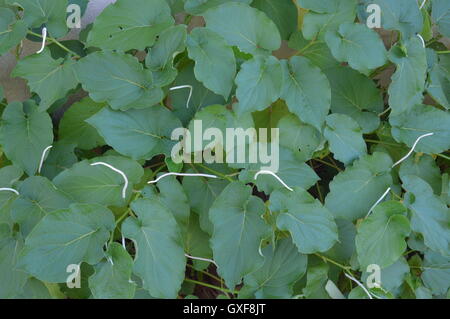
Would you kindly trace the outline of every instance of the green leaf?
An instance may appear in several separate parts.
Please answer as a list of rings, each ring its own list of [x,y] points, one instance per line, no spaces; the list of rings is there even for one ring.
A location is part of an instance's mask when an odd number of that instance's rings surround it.
[[[265,57],[257,56],[252,59],[242,64],[241,69],[237,75],[235,82],[237,86],[236,96],[239,101],[236,110],[239,115],[247,112],[259,111],[266,108],[280,97],[283,83],[283,74],[281,65],[279,60],[272,56]]]
[[[380,275],[381,283],[381,287],[391,293],[397,297],[401,293],[401,288],[406,278],[410,272],[409,266],[405,258],[401,257],[393,264],[385,268],[381,269]],[[364,272],[363,273],[361,278],[362,282],[367,282],[367,277],[372,273]]]
[[[40,54],[31,55],[19,61],[12,73],[13,77],[21,77],[27,80],[31,91],[37,93],[41,99],[39,110],[47,110],[53,103],[60,99],[65,97],[69,91],[75,88],[79,84],[73,71],[74,61],[70,60],[66,61],[62,58],[55,60],[51,57],[50,50],[47,48]]]
[[[46,177],[51,180],[64,170],[68,169],[74,165],[78,160],[77,156],[74,154],[75,144],[65,144],[58,140],[48,152],[48,156],[45,160],[41,171],[41,175]]]
[[[74,143],[79,148],[85,150],[89,150],[105,144],[105,142],[95,129],[85,121],[101,110],[105,105],[105,103],[96,103],[87,97],[78,102],[74,103],[64,114],[59,125],[59,136],[60,140],[64,140],[65,143]]]
[[[340,62],[348,62],[350,67],[364,74],[368,75],[370,71],[385,64],[387,52],[381,39],[375,31],[361,24],[349,23],[345,23],[340,25],[338,30],[331,30],[326,33],[325,38],[326,42],[335,58]]]
[[[184,9],[185,9],[187,13],[194,15],[198,15],[202,14],[209,9],[216,7],[224,3],[231,2],[239,2],[247,4],[249,4],[254,0],[185,0],[185,2]]]
[[[329,266],[324,263],[316,263],[308,265],[307,278],[307,282],[306,286],[303,290],[303,294],[306,298],[313,299],[329,299],[329,296],[325,289],[326,284],[329,279],[328,278]]]
[[[72,204],[68,209],[60,210],[47,214],[36,226],[26,239],[24,248],[19,255],[18,268],[24,270],[38,279],[48,282],[59,283],[65,283],[69,274],[65,271],[69,265],[84,262],[92,265],[98,263],[103,256],[103,246],[109,238],[110,233],[114,228],[114,217],[110,210],[98,205]]]
[[[273,212],[279,212],[277,219],[277,226],[280,230],[289,231],[296,246],[301,253],[308,254],[319,252],[324,252],[330,249],[338,239],[337,226],[332,215],[329,210],[322,205],[318,200],[313,198],[308,192],[303,189],[295,186],[293,192],[286,190],[276,191],[270,195],[270,210]]]
[[[18,255],[23,246],[23,240],[20,235],[13,235],[8,225],[4,224],[0,224],[0,282],[2,283],[0,286],[0,298],[5,299],[13,298],[20,294],[29,276],[27,273],[16,269]]]
[[[390,61],[396,64],[396,71],[392,77],[392,82],[389,87],[388,91],[389,95],[389,104],[392,109],[391,115],[397,115],[411,109],[415,105],[422,103],[423,99],[423,92],[425,89],[425,84],[427,68],[426,54],[421,42],[417,37],[405,41],[403,48],[397,45],[391,48],[388,56]]]
[[[450,258],[442,256],[432,251],[425,252],[425,257],[423,266],[424,270],[421,277],[425,285],[430,288],[433,294],[438,295],[445,295],[450,287]]]
[[[163,154],[169,155],[176,142],[170,139],[173,130],[182,126],[178,119],[168,110],[164,107],[160,106],[155,106],[150,108],[139,110],[115,111],[108,108],[104,108],[98,113],[86,121],[97,129],[100,134],[110,146],[120,153],[137,160],[142,159],[151,159],[154,155]]]
[[[130,159],[117,156],[105,156],[79,162],[69,169],[62,172],[53,180],[54,184],[76,202],[83,203],[101,204],[107,206],[116,206],[120,207],[124,206],[131,196],[134,185],[139,183],[144,173],[142,167],[136,162]],[[104,162],[124,172],[128,179],[129,184],[126,190],[126,199],[122,198],[122,193],[125,183],[124,178],[118,173],[109,168],[102,165],[92,166],[91,163]]]
[[[13,202],[11,209],[11,215],[14,222],[20,225],[21,233],[26,237],[38,222],[47,214],[56,210],[68,208],[72,202],[65,194],[60,191],[46,178],[37,176],[30,177],[20,184],[19,190],[20,196]]]
[[[216,199],[209,212],[210,219],[214,227],[214,232],[210,242],[214,255],[214,259],[218,266],[218,273],[224,279],[227,286],[232,289],[241,282],[242,277],[249,274],[258,269],[263,265],[264,257],[260,255],[259,251],[262,240],[270,235],[271,230],[261,217],[265,210],[265,206],[261,199],[251,195],[253,189],[239,182],[233,182],[228,185]]]
[[[281,0],[277,1],[265,0],[253,0],[252,6],[266,13],[269,18],[275,23],[278,29],[283,40],[288,40],[291,34],[296,31],[297,27],[297,21],[298,17],[297,8],[293,1],[289,0]]]
[[[281,98],[285,100],[290,111],[298,116],[304,122],[312,125],[320,131],[330,108],[331,96],[330,82],[318,67],[313,65],[309,60],[303,57],[294,56],[289,60],[282,60],[283,78],[283,87],[281,93]]]
[[[157,188],[154,186],[148,186],[144,188],[143,193],[144,198],[147,198],[153,201],[156,201],[169,210],[177,222],[183,236],[185,235],[189,221],[190,212],[190,208],[187,197],[182,186],[174,176],[168,176],[161,180],[156,184]]]
[[[305,156],[298,151],[293,151],[280,146],[279,153],[279,158],[274,158],[270,164],[268,165],[273,167],[278,165],[278,170],[272,169],[278,177],[282,179],[284,183],[291,187],[297,186],[302,188],[307,189],[314,185],[320,179],[311,167],[305,163]],[[239,178],[242,181],[246,183],[255,183],[259,190],[267,194],[271,193],[275,190],[282,189],[285,187],[276,179],[270,175],[259,175],[255,181],[254,177],[263,167],[267,167],[267,164],[258,163],[254,164],[250,164],[246,169],[241,171]],[[273,152],[274,146],[270,145],[259,144],[259,148],[266,147]]]
[[[204,258],[209,259],[213,259],[213,254],[211,249],[209,245],[210,236],[200,228],[199,217],[195,214],[191,214],[189,218],[189,223],[187,231],[185,235],[184,240],[185,249],[186,253],[192,256]],[[200,270],[207,268],[210,263],[206,261],[196,260],[192,260],[195,269]]]
[[[267,17],[266,14],[243,3],[229,2],[213,8],[207,11],[203,14],[208,28],[222,36],[230,45],[238,47],[241,51],[252,54],[267,54],[280,48],[281,44],[281,39],[280,34],[274,22]]]
[[[0,224],[7,224],[12,227],[13,226],[13,222],[11,218],[10,213],[11,204],[14,202],[18,195],[13,192],[9,191],[0,191]],[[22,170],[16,166],[10,165],[0,168],[0,188],[10,188],[15,187],[16,182],[18,181],[23,174]]]
[[[312,11],[310,11],[304,16],[302,30],[305,39],[311,40],[315,38],[323,39],[328,30],[337,30],[341,24],[349,22],[354,22],[356,13],[356,0],[334,0],[331,3],[322,1],[319,8],[315,4]],[[314,8],[320,10],[315,12]],[[330,8],[325,10],[324,8]]]
[[[50,116],[45,112],[40,112],[34,101],[30,100],[22,103],[18,102],[14,102],[9,104],[4,111],[2,117],[2,124],[0,128],[0,142],[7,157],[16,165],[24,170],[28,175],[32,176],[37,171],[43,151],[48,146],[52,144],[53,140],[52,122]]]
[[[433,194],[432,188],[419,177],[412,175],[402,177],[403,186],[407,191],[405,198],[405,204],[412,213],[411,220],[411,226],[412,230],[422,234],[424,239],[425,245],[435,251],[445,256],[450,256],[450,235],[449,228],[450,218],[449,209],[445,203],[437,196]]]
[[[384,107],[384,103],[380,92],[373,81],[367,77],[347,67],[337,67],[335,68],[330,68],[325,71],[331,86],[331,111],[334,113],[344,114],[350,117],[357,122],[365,134],[375,131],[381,122],[377,114],[382,112]]]
[[[12,48],[20,43],[23,38],[25,38],[27,32],[27,28],[25,22],[21,20],[17,21],[13,11],[7,8],[0,8],[0,56],[1,56],[8,52]]]
[[[408,175],[414,175],[421,178],[426,182],[432,187],[435,194],[438,195],[441,193],[441,173],[439,168],[436,164],[435,160],[431,156],[426,155],[411,157],[406,160],[402,163],[400,167],[399,173],[400,179]]]
[[[132,299],[134,296],[136,285],[131,280],[131,276],[133,268],[133,260],[126,250],[119,243],[112,243],[105,254],[106,256],[106,260],[104,260],[95,266],[95,274],[89,277],[89,286],[95,299]]]
[[[154,46],[149,50],[145,61],[146,65],[153,73],[154,80],[157,85],[162,87],[167,85],[174,81],[177,75],[178,71],[173,65],[173,61],[176,56],[177,55],[185,50],[186,41],[187,35],[186,26],[182,25],[176,25],[164,30],[159,36]]]
[[[416,152],[422,152],[432,154],[436,154],[450,149],[450,113],[438,109],[428,105],[414,105],[408,112],[395,116],[391,115],[389,120],[392,127],[392,135],[399,143],[404,143],[411,148],[419,136],[429,133],[433,133],[433,136],[428,136],[418,143],[415,149]]]
[[[152,106],[162,100],[163,94],[161,89],[153,86],[153,81],[151,72],[143,67],[135,57],[121,53],[107,52],[94,52],[78,61],[75,67],[76,74],[84,89],[89,92],[90,97],[96,102],[107,102],[114,109],[126,110],[132,108],[144,108]]]
[[[337,217],[354,221],[367,215],[371,207],[393,183],[392,178],[390,173],[392,164],[391,158],[386,153],[376,152],[372,155],[366,155],[356,161],[344,171],[335,176],[329,185],[330,191],[326,197],[325,202],[325,206]]]
[[[215,93],[223,96],[227,100],[233,86],[233,82],[236,72],[236,64],[233,50],[227,44],[223,38],[211,30],[204,28],[195,28],[189,35],[187,40],[188,56],[196,62],[194,69],[196,78],[200,81],[209,89]],[[219,78],[216,74],[220,74]]]
[[[440,33],[446,37],[450,37],[450,4],[448,1],[444,0],[433,0],[432,9],[432,17],[434,22],[438,25],[439,31]]]
[[[354,160],[359,158],[367,153],[367,149],[366,144],[363,138],[362,131],[357,122],[345,115],[341,114],[332,114],[326,117],[326,126],[324,131],[324,135],[327,139],[330,145],[330,149],[336,159],[347,165],[353,162]]]
[[[257,271],[245,276],[243,289],[239,292],[245,296],[250,293],[258,298],[268,299],[269,298],[291,298],[293,293],[293,285],[306,273],[307,263],[307,256],[298,252],[297,248],[290,239],[286,238],[277,242],[275,248],[272,244],[262,249],[262,254],[266,257],[263,266]]]
[[[415,0],[398,0],[394,1],[388,0],[363,0],[365,6],[372,4],[377,4],[381,10],[381,25],[383,29],[392,30],[397,30],[401,32],[402,38],[408,39],[422,31],[423,25],[423,18],[418,6],[423,2],[418,2]],[[366,21],[366,16],[370,13],[364,13],[364,21]]]
[[[228,184],[228,181],[221,179],[213,179],[201,177],[184,177],[182,182],[184,190],[188,198],[192,210],[199,215],[200,226],[202,230],[211,235],[213,232],[213,226],[209,218],[209,210],[213,203],[223,190]],[[229,174],[231,171],[223,164],[214,164],[209,167],[222,173]],[[192,169],[187,171],[187,173],[207,173],[207,171],[203,170]]]
[[[147,199],[140,199],[132,203],[131,207],[138,217],[130,217],[122,224],[122,232],[124,236],[133,240],[136,248],[136,255],[134,263],[134,273],[138,275],[143,281],[144,288],[149,291],[151,295],[157,298],[176,298],[184,280],[186,260],[184,254],[179,228],[175,220],[170,211],[158,202]]]
[[[87,41],[88,46],[98,47],[104,50],[117,50],[126,51],[132,49],[142,50],[153,45],[158,34],[175,23],[171,13],[170,7],[165,0],[119,0],[114,3],[109,5],[96,19],[92,29],[89,33]]]
[[[62,37],[67,33],[66,18],[66,11],[68,4],[67,0],[54,1],[52,0],[6,0],[11,4],[18,5],[24,9],[23,19],[29,27],[34,28],[40,27],[42,25],[46,26],[51,36],[57,38]]]
[[[441,55],[440,58],[439,63],[435,63],[432,68],[429,72],[429,77],[427,87],[427,91],[433,98],[437,102],[448,110],[450,107],[450,56],[446,55]]]
[[[376,206],[370,216],[363,220],[358,228],[356,238],[356,248],[358,259],[362,269],[366,269],[368,265],[376,264],[383,268],[390,266],[398,260],[406,249],[407,245],[404,238],[409,235],[410,231],[409,219],[406,216],[406,208],[400,203],[393,201],[387,201]]]

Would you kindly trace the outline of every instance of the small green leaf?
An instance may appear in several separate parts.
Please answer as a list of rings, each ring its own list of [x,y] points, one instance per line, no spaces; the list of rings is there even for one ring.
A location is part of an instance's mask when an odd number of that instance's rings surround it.
[[[254,0],[185,0],[185,2],[184,9],[185,9],[187,13],[194,15],[199,15],[212,8],[220,5],[227,2],[240,2],[248,4],[249,4]]]
[[[1,56],[8,52],[10,49],[19,44],[22,39],[26,37],[27,28],[25,22],[21,20],[17,21],[13,11],[7,8],[0,8],[0,56]]]
[[[432,17],[434,22],[438,25],[439,31],[440,33],[446,37],[450,37],[450,4],[448,1],[444,0],[433,0],[432,9]]]

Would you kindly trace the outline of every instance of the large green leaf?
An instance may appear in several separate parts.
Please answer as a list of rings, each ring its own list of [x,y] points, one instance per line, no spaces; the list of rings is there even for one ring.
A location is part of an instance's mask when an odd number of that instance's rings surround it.
[[[89,286],[95,299],[130,299],[134,297],[136,286],[131,280],[131,276],[133,268],[133,260],[126,250],[119,243],[112,243],[105,254],[106,256],[106,260],[104,260],[95,266],[95,274],[89,277]]]
[[[173,82],[177,75],[177,70],[173,65],[173,61],[176,55],[184,51],[186,42],[187,35],[186,26],[182,25],[175,25],[161,32],[155,44],[148,52],[145,62],[147,67],[152,70],[155,83],[159,86],[164,86]]]
[[[19,234],[12,234],[11,230],[7,224],[0,224],[0,283],[1,281],[0,290],[0,298],[5,299],[13,298],[20,294],[29,276],[27,273],[16,269],[18,255],[23,246],[23,240]]]
[[[440,295],[445,295],[450,287],[450,258],[442,256],[432,251],[425,252],[424,266],[424,270],[421,277],[425,285],[430,288],[433,294]]]
[[[86,121],[96,128],[108,144],[121,154],[137,159],[149,159],[158,154],[170,154],[172,148],[176,142],[171,140],[171,135],[173,130],[182,126],[173,113],[161,106],[156,106],[141,110],[115,111],[109,108],[105,108]]]
[[[282,39],[288,40],[291,34],[297,30],[297,20],[298,18],[297,9],[294,2],[290,0],[281,0],[277,1],[265,0],[255,0],[252,2],[252,6],[266,13],[269,18],[275,23],[280,33]]]
[[[64,170],[68,169],[74,165],[78,160],[78,159],[74,152],[75,150],[75,144],[66,144],[59,141],[54,143],[53,147],[48,151],[48,155],[45,160],[41,170],[41,175],[51,180]]]
[[[248,4],[249,4],[254,0],[185,0],[185,2],[184,9],[189,13],[194,15],[198,15],[203,13],[209,9],[220,5],[227,2],[240,2]]]
[[[446,55],[441,55],[438,63],[437,61],[436,61],[429,72],[429,75],[427,87],[427,91],[433,98],[436,101],[447,109],[450,109],[450,56]]]
[[[78,61],[75,68],[76,74],[84,89],[89,92],[90,97],[96,102],[107,102],[114,109],[126,110],[132,108],[143,108],[152,106],[162,100],[163,94],[161,89],[153,86],[152,74],[149,70],[145,70],[136,58],[128,54],[109,52],[99,52],[92,53]]]
[[[67,143],[74,143],[78,148],[88,150],[105,144],[103,139],[92,126],[84,121],[97,113],[105,106],[105,103],[96,103],[89,98],[85,98],[80,101],[73,104],[64,114],[59,125],[59,138]]]
[[[439,32],[446,37],[450,37],[450,4],[448,1],[444,0],[433,0],[432,7],[432,15],[433,21],[437,24],[439,28]]]
[[[392,136],[399,142],[404,143],[411,148],[418,137],[431,132],[434,135],[426,137],[416,145],[415,151],[429,153],[433,154],[442,152],[450,149],[450,113],[428,105],[414,105],[408,112],[395,116],[391,116],[389,120],[392,127]]]
[[[187,45],[189,57],[195,61],[194,73],[197,79],[203,83],[205,87],[227,99],[231,91],[236,71],[236,64],[233,50],[229,47],[224,39],[214,32],[206,28],[195,28],[189,35],[187,41]],[[219,78],[216,74],[220,74]]]
[[[383,112],[384,103],[380,92],[373,81],[367,77],[347,67],[328,68],[325,72],[329,80],[331,87],[331,112],[348,115],[356,121],[362,129],[364,133],[369,133],[374,131],[379,126],[380,122],[377,114]]]
[[[17,21],[13,11],[7,8],[0,8],[0,57],[7,52],[13,47],[19,44],[22,39],[26,36],[27,28],[25,22],[21,20]]]
[[[280,48],[281,44],[281,39],[280,34],[274,22],[267,17],[266,14],[243,3],[229,2],[209,10],[203,14],[206,21],[207,27],[214,31],[223,37],[230,45],[237,46],[241,51],[253,54],[267,54]]]
[[[139,183],[144,173],[142,167],[136,162],[127,158],[116,156],[105,156],[79,162],[69,169],[64,171],[54,178],[54,182],[57,187],[75,201],[82,203],[93,203],[108,206],[124,206],[132,193],[133,185]],[[122,198],[122,193],[125,183],[124,178],[118,173],[109,168],[102,165],[92,166],[91,163],[104,162],[124,172],[129,182],[125,194],[127,198]]]
[[[10,103],[3,112],[2,121],[0,128],[0,142],[7,157],[16,165],[21,168],[29,175],[34,175],[38,168],[42,154],[45,148],[52,144],[53,140],[52,122],[48,113],[39,111],[37,106],[34,101],[30,100],[23,103],[17,102]]]
[[[35,225],[47,214],[55,210],[68,208],[72,201],[65,194],[60,191],[47,179],[43,177],[33,176],[25,180],[18,189],[20,196],[13,202],[11,209],[11,215],[14,222],[20,225],[21,232],[24,236],[28,235]]]
[[[73,70],[74,62],[70,60],[66,61],[62,58],[55,60],[51,57],[50,49],[45,49],[42,53],[29,56],[19,61],[12,74],[15,77],[21,77],[27,80],[31,91],[37,93],[41,99],[39,110],[46,110],[56,101],[66,96],[68,92],[76,87],[78,83]]]
[[[399,172],[399,176],[402,178],[408,175],[414,175],[419,177],[429,184],[433,189],[434,193],[437,195],[441,194],[441,173],[439,168],[436,164],[435,160],[431,156],[425,155],[415,157],[411,157],[406,160],[401,164]]]
[[[258,269],[263,265],[264,257],[260,255],[259,251],[262,240],[270,235],[270,228],[261,217],[265,210],[265,206],[261,199],[251,195],[252,191],[251,188],[239,182],[233,182],[227,186],[217,198],[211,208],[209,213],[211,222],[214,226],[214,232],[210,242],[214,255],[214,259],[218,266],[218,272],[225,281],[226,285],[232,289],[241,282],[242,277],[249,274]]]
[[[139,199],[131,204],[132,210],[136,213],[137,217],[130,217],[122,224],[122,231],[124,236],[133,240],[136,248],[136,253],[134,265],[134,272],[142,279],[144,288],[149,291],[151,295],[157,298],[176,298],[179,290],[184,279],[186,259],[185,258],[179,228],[175,220],[170,211],[157,201],[146,199]]]
[[[394,263],[401,257],[407,246],[404,238],[409,235],[410,231],[409,219],[406,216],[406,208],[400,203],[393,201],[387,201],[376,206],[371,215],[364,220],[358,228],[356,238],[356,250],[361,269],[366,269],[368,265],[376,264],[383,268],[390,266]]]
[[[320,131],[330,108],[331,96],[330,82],[318,67],[313,65],[307,58],[295,56],[288,60],[282,60],[283,78],[283,87],[281,93],[281,98],[285,100],[290,111],[298,116],[304,122],[312,125]]]
[[[319,201],[315,199],[306,191],[298,187],[294,187],[292,192],[286,189],[272,193],[270,199],[270,210],[273,212],[279,212],[277,219],[277,227],[284,231],[289,231],[296,246],[301,253],[308,254],[319,252],[324,252],[330,249],[338,239],[338,235],[337,226],[332,215],[328,209],[324,207]]]
[[[267,57],[257,56],[252,59],[242,64],[241,68],[235,80],[236,85],[237,85],[236,96],[239,101],[236,110],[239,114],[261,110],[266,108],[280,97],[283,83],[283,74],[281,64],[275,57],[271,56]]]
[[[60,210],[47,214],[36,226],[26,239],[24,249],[20,252],[18,267],[24,270],[40,280],[56,283],[65,283],[69,275],[66,271],[68,265],[84,263],[95,264],[99,262],[103,256],[103,246],[110,237],[110,233],[114,228],[114,217],[110,210],[98,205],[72,204],[68,209]]]
[[[398,45],[391,48],[388,59],[396,65],[396,71],[392,77],[392,82],[389,87],[388,91],[389,95],[389,104],[392,109],[392,115],[397,115],[405,111],[409,110],[415,105],[422,103],[423,97],[423,92],[425,89],[425,84],[427,67],[426,54],[421,42],[416,36],[405,42],[403,47]]]
[[[385,64],[387,53],[382,40],[376,32],[362,24],[349,23],[345,23],[340,25],[338,30],[331,30],[326,33],[325,38],[326,42],[335,58],[340,62],[348,62],[349,66],[358,71],[367,75],[372,70]]]
[[[42,25],[46,26],[51,36],[56,38],[64,36],[67,32],[66,17],[66,11],[68,4],[68,0],[61,0],[57,1],[51,0],[6,0],[11,4],[16,4],[23,8],[24,10],[23,20],[27,23],[28,27],[36,28]]]
[[[407,39],[422,31],[423,25],[423,18],[419,8],[419,3],[415,0],[397,0],[393,1],[389,0],[362,0],[364,8],[371,4],[375,4],[380,7],[381,17],[381,27],[390,30],[397,30],[401,32],[403,38]],[[369,13],[364,12],[364,22]]]
[[[323,39],[328,30],[337,30],[341,24],[354,21],[356,14],[356,8],[357,0],[333,0],[332,2],[328,1],[327,2],[323,1],[320,3],[320,9],[315,3],[311,10],[304,16],[302,30],[304,37],[309,40],[316,38]],[[314,11],[319,10],[321,11]]]
[[[450,233],[449,229],[450,217],[450,211],[446,204],[437,196],[433,194],[432,188],[425,182],[415,175],[402,176],[403,186],[407,191],[405,202],[406,205],[412,213],[411,220],[411,229],[423,235],[425,245],[435,251],[445,256],[450,256]]]
[[[327,139],[330,145],[330,149],[336,159],[347,165],[353,162],[354,160],[359,158],[367,153],[367,149],[366,144],[363,138],[362,131],[357,122],[345,115],[341,114],[330,114],[326,120],[326,126],[324,131],[324,135]]]
[[[23,172],[18,166],[10,165],[0,168],[0,188],[14,188],[17,182],[23,174]],[[18,195],[11,191],[0,191],[0,224],[5,223],[12,226],[13,222],[11,218],[10,213],[11,204],[14,202]]]
[[[114,3],[109,5],[96,19],[92,29],[89,33],[87,41],[88,46],[98,47],[104,50],[119,50],[126,51],[132,49],[137,49],[142,50],[153,45],[158,34],[175,23],[171,13],[170,7],[165,0],[119,0]]]
[[[288,237],[277,242],[275,246],[269,245],[262,250],[262,254],[266,257],[263,265],[259,270],[244,277],[244,286],[240,293],[241,296],[254,295],[258,298],[291,298],[293,293],[293,285],[306,273],[307,263],[307,255],[300,254],[296,247]]]
[[[335,176],[329,185],[330,191],[326,197],[325,202],[325,206],[337,217],[348,219],[352,221],[366,216],[372,206],[392,184],[392,178],[390,173],[392,164],[391,158],[386,153],[376,152],[372,155],[366,155],[356,161],[344,171]]]

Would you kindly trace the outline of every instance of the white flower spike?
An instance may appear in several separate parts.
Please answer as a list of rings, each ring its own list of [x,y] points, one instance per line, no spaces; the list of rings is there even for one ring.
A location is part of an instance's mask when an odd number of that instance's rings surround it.
[[[10,188],[0,188],[0,191],[7,191],[15,193],[16,195],[20,195],[18,191],[14,189]]]
[[[125,183],[124,184],[122,191],[122,198],[125,199],[126,197],[126,192],[128,185],[128,179],[125,173],[122,171],[114,167],[109,164],[102,162],[96,162],[89,165],[94,166],[100,165],[105,166],[118,173],[123,177]]]
[[[215,262],[215,261],[210,259],[198,257],[191,256],[187,254],[185,254],[186,257],[192,259],[196,260],[209,262],[212,263],[218,267],[218,266]]]
[[[38,169],[38,174],[42,173],[41,172],[42,167],[45,159],[45,157],[47,153],[53,146],[51,145],[47,147],[46,147],[43,152],[41,156],[41,157]]]
[[[419,9],[422,9],[426,3],[427,1],[428,0],[424,0],[420,6]]]
[[[45,26],[42,30],[42,42],[40,50],[35,53],[39,54],[42,53],[44,50],[46,42],[47,34],[47,29]]]
[[[417,34],[417,35],[421,41],[423,46],[424,49],[426,47],[425,42],[423,38],[420,34]]]
[[[348,274],[346,273],[344,273],[346,277],[347,277],[356,283],[357,283],[357,285],[361,287],[366,294],[368,295],[369,299],[373,299],[372,296],[365,286],[356,279]]]
[[[401,163],[409,157],[413,152],[419,141],[423,138],[434,135],[434,133],[427,133],[422,135],[417,138],[409,152],[402,158],[394,164],[393,164],[392,168],[393,168]]]
[[[152,184],[156,183],[163,178],[169,176],[188,176],[192,177],[197,176],[211,178],[218,178],[217,176],[208,174],[203,174],[185,173],[179,173],[169,172],[171,173],[167,173],[160,176],[155,180],[147,182],[149,183],[147,184]]]
[[[171,91],[185,88],[189,88],[190,91],[189,94],[186,105],[186,108],[189,108],[189,104],[192,96],[193,91],[193,87],[190,85],[180,85],[182,86],[171,87],[169,90]]]
[[[283,180],[274,173],[271,171],[265,170],[261,170],[255,174],[254,179],[256,180],[258,176],[262,174],[265,175],[271,175],[275,177],[282,185],[290,191],[292,192],[294,190],[288,186]]]
[[[368,215],[367,213],[366,218],[370,215],[374,208],[384,199],[391,189],[391,187],[388,187],[388,188],[383,194],[375,203],[369,210]]]

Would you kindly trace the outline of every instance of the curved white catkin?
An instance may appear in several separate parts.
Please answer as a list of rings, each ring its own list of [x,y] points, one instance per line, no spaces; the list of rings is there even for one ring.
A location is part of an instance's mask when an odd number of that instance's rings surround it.
[[[292,192],[294,190],[286,184],[283,180],[274,173],[272,171],[264,170],[260,170],[255,174],[254,179],[256,180],[258,176],[262,174],[271,175],[275,177],[282,185],[290,191]]]
[[[0,191],[6,191],[15,193],[16,195],[20,195],[18,191],[14,189],[10,188],[0,188]]]
[[[45,48],[46,41],[47,35],[47,29],[45,26],[42,30],[42,42],[40,50],[39,50],[35,53],[39,54],[43,52]]]
[[[425,42],[423,38],[420,34],[417,34],[417,35],[421,41],[423,46],[424,49],[426,46]]]
[[[89,165],[94,166],[101,165],[107,167],[116,172],[120,174],[123,178],[125,183],[124,184],[122,191],[122,198],[125,199],[126,197],[126,192],[128,185],[128,179],[125,173],[122,171],[114,167],[109,164],[102,162],[96,162]]]
[[[403,157],[395,163],[392,165],[392,169],[393,168],[401,163],[405,160],[412,154],[415,149],[415,148],[421,139],[426,137],[434,135],[434,133],[427,133],[422,135],[417,138],[409,152]]]
[[[189,104],[193,93],[193,86],[189,85],[180,85],[182,86],[177,86],[169,88],[170,91],[186,88],[189,88],[189,94],[186,105],[186,108],[189,108]]]
[[[218,267],[218,265],[214,262],[216,261],[209,259],[200,257],[190,256],[192,255],[185,254],[186,257],[191,259],[196,260],[208,262],[212,263]]]
[[[45,157],[47,153],[53,146],[51,145],[47,147],[43,150],[41,157],[38,169],[38,174],[42,173],[41,172],[42,167],[45,159]]]
[[[368,295],[369,299],[373,299],[372,296],[365,286],[360,282],[356,279],[348,274],[344,272],[345,276],[348,277],[348,278],[356,283],[357,283],[357,285],[361,287],[366,294]]]
[[[426,3],[427,1],[428,0],[424,0],[420,6],[419,9],[422,9]]]
[[[152,181],[149,181],[148,184],[151,184],[156,183],[160,180],[168,176],[182,176],[195,177],[195,176],[211,178],[219,178],[215,175],[205,174],[185,173],[179,173],[169,172],[171,173],[167,173],[160,176],[156,179]]]
[[[388,188],[383,194],[375,203],[369,210],[366,216],[367,217],[368,217],[376,206],[384,199],[391,189],[391,187],[388,187]]]

